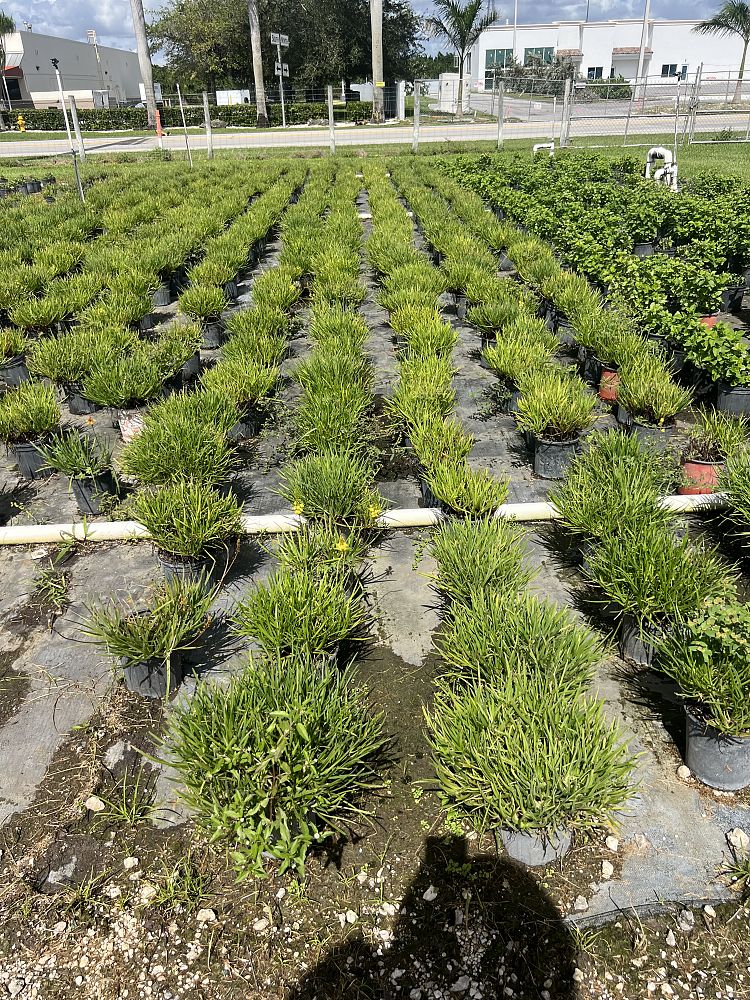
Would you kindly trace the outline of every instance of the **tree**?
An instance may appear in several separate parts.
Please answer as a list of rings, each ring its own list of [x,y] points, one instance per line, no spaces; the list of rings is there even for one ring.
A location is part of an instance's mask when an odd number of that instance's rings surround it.
[[[142,0],[130,0],[131,9],[141,78],[144,88],[147,113],[149,127],[156,128],[156,104],[153,80],[153,70],[147,36],[144,10]]]
[[[743,40],[743,48],[733,102],[739,104],[742,99],[742,87],[747,53],[750,42],[750,4],[741,0],[727,0],[711,19],[700,22],[694,29],[697,33],[706,34],[713,34],[723,37],[737,35]]]
[[[435,38],[441,38],[447,41],[457,53],[459,62],[459,81],[457,99],[457,116],[463,116],[463,96],[465,63],[468,52],[485,29],[496,20],[496,15],[492,9],[485,15],[481,15],[484,0],[469,0],[463,7],[458,0],[433,0],[433,8],[437,14],[426,18],[425,24],[428,32]]]
[[[257,117],[257,127],[268,127],[268,122],[263,67],[262,42],[257,0],[248,0],[247,5],[251,40],[252,60]]]
[[[373,94],[372,111],[372,121],[379,122],[384,122],[384,94],[383,90],[384,80],[383,53],[383,7],[382,0],[370,0],[371,41]]]
[[[453,72],[455,68],[455,56],[451,53],[440,52],[433,55],[421,53],[414,57],[410,67],[409,78],[419,80],[435,80],[443,73]]]
[[[0,100],[5,96],[9,100],[8,109],[10,112],[10,103],[7,90],[7,85],[5,79],[5,62],[6,58],[5,43],[5,36],[16,31],[14,19],[2,10],[0,10],[0,76],[2,76],[2,83],[4,95],[0,95]],[[0,129],[6,129],[1,107],[0,108]]]

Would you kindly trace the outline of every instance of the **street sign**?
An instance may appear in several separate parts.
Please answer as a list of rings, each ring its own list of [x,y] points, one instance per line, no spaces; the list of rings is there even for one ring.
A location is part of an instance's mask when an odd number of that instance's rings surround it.
[[[283,70],[283,76],[285,77],[289,77],[289,68],[288,64],[285,63],[284,62],[282,66]]]
[[[272,32],[270,38],[271,36],[271,45],[280,45],[280,37],[279,33]]]
[[[279,34],[279,44],[283,47],[289,47],[289,37],[284,34]]]
[[[289,69],[288,64],[276,62],[275,66],[274,75],[281,77],[289,77]]]

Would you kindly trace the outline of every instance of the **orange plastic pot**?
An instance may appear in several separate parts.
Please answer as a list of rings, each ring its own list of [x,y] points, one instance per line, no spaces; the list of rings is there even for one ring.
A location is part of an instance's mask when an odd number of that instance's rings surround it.
[[[677,491],[679,495],[694,495],[711,494],[717,490],[720,474],[724,467],[724,462],[684,461],[682,465],[683,475],[686,481],[684,485],[680,486]]]
[[[615,371],[603,370],[598,393],[600,399],[605,402],[613,403],[617,401],[620,378],[619,373]]]
[[[709,315],[700,317],[700,322],[707,327],[712,328],[716,325],[719,317],[718,312],[717,314]]]

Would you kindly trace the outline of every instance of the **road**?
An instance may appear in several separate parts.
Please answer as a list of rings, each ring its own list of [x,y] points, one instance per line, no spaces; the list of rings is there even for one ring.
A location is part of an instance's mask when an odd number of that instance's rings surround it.
[[[312,148],[329,147],[330,137],[328,128],[302,126],[288,130],[222,132],[214,135],[214,149],[278,149],[308,147]],[[628,123],[627,116],[610,107],[606,117],[601,116],[601,105],[598,113],[572,118],[570,139],[599,136],[623,136],[627,127],[628,135],[670,134],[674,127],[674,117],[669,115],[634,118]],[[362,126],[340,125],[335,130],[337,147],[387,144],[410,145],[413,138],[413,126]],[[431,124],[426,114],[421,125],[420,138],[422,142],[458,142],[497,139],[497,123],[452,122]],[[61,156],[70,151],[67,139],[21,140],[0,142],[0,158]],[[118,137],[85,139],[86,154],[145,152],[158,148],[159,142],[156,137],[133,137],[125,135]],[[551,117],[551,105],[547,105],[547,118],[504,123],[505,139],[533,138],[548,139],[559,134],[559,110],[555,122]],[[750,115],[745,111],[741,113],[704,114],[699,117],[697,127],[700,131],[714,133],[720,129],[733,128],[743,138],[750,124]],[[162,139],[164,149],[179,151],[185,149],[185,136],[174,132]],[[206,149],[206,135],[194,134],[189,137],[191,149],[201,151]],[[517,117],[509,109],[507,117]]]

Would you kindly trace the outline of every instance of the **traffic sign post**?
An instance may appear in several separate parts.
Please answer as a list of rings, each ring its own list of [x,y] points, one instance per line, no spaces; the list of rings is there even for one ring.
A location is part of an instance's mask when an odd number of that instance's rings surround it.
[[[283,78],[289,76],[289,69],[288,64],[282,62],[281,49],[289,47],[289,37],[284,34],[273,32],[271,34],[271,41],[272,45],[276,45],[277,53],[277,59],[275,65],[275,74],[279,79],[279,86],[282,116],[282,127],[286,127],[285,101],[284,97]]]

